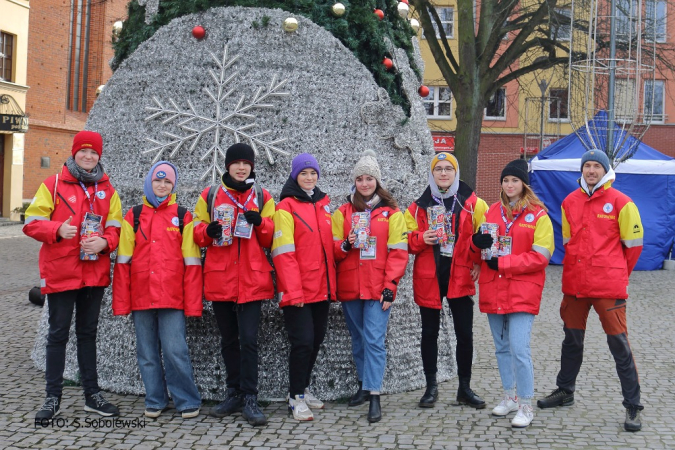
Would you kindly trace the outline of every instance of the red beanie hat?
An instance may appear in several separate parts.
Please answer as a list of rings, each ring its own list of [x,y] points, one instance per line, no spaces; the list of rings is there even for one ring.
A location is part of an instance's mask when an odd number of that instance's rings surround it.
[[[102,137],[99,133],[85,130],[80,132],[76,134],[73,141],[72,152],[73,157],[78,151],[87,148],[93,149],[99,156],[99,159],[102,155],[102,148],[103,146]]]

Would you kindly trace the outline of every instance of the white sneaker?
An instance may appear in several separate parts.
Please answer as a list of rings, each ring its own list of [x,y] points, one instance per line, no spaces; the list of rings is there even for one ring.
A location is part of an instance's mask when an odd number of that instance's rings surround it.
[[[523,428],[528,426],[532,422],[533,418],[533,410],[531,405],[519,405],[518,411],[516,415],[512,420],[512,427]]]
[[[295,398],[289,398],[289,412],[292,413],[294,419],[301,421],[313,421],[313,414],[306,404],[304,395],[296,395]]]
[[[492,415],[502,417],[507,415],[512,412],[517,411],[519,408],[517,400],[512,398],[507,395],[505,395],[501,402],[492,410]]]
[[[309,388],[305,388],[305,395],[304,393],[305,402],[309,408],[314,409],[324,409],[324,403],[313,395],[309,390]]]

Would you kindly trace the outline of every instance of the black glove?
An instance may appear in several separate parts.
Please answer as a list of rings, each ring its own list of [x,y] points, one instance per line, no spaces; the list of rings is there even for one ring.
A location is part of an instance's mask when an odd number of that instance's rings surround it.
[[[497,271],[498,269],[498,257],[493,257],[489,260],[486,260],[486,263],[490,269]]]
[[[254,211],[250,210],[250,211],[243,212],[246,220],[249,224],[253,224],[255,226],[259,226],[262,222],[262,217],[258,211]]]
[[[346,252],[345,253],[350,251],[352,249],[352,245],[347,238],[342,242],[341,247],[342,251]]]
[[[489,234],[476,233],[472,237],[473,244],[480,249],[486,249],[491,247],[493,243],[493,237]]]
[[[213,221],[207,226],[206,230],[206,234],[213,239],[220,239],[222,236],[223,232],[221,224],[217,221]]]
[[[382,292],[383,301],[390,302],[394,302],[394,295],[393,291],[387,288],[384,288]]]

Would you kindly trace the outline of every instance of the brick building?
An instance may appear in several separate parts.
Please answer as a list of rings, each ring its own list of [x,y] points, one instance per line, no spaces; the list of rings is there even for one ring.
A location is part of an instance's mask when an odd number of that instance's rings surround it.
[[[31,2],[29,32],[27,84],[31,87],[26,100],[26,111],[30,118],[30,131],[26,134],[24,172],[23,198],[32,198],[43,180],[59,170],[70,154],[73,136],[84,128],[88,112],[95,101],[97,88],[108,80],[112,74],[108,63],[113,56],[112,43],[112,27],[115,22],[125,18],[128,0],[84,0],[76,3],[66,0],[42,0]]]

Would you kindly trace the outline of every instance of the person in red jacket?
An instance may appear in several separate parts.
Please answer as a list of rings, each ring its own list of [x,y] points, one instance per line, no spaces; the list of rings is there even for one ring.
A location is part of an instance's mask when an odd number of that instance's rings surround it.
[[[227,372],[227,392],[225,400],[210,410],[210,415],[217,417],[222,417],[241,411],[245,421],[254,426],[265,425],[268,420],[257,404],[258,384],[258,333],[262,301],[275,297],[271,266],[264,251],[271,246],[274,224],[272,220],[275,204],[269,192],[256,186],[254,164],[255,151],[248,145],[238,142],[226,150],[226,169],[220,185],[207,188],[201,193],[196,205],[195,240],[199,246],[207,248],[204,266],[204,298],[211,303],[221,335],[221,352]]]
[[[152,166],[145,179],[143,205],[138,217],[134,217],[135,211],[131,208],[124,219],[114,272],[112,309],[115,316],[132,314],[136,335],[138,363],[145,389],[145,417],[158,418],[169,402],[167,390],[171,393],[175,408],[185,419],[199,416],[201,397],[195,383],[186,339],[185,316],[202,316],[202,279],[200,250],[193,240],[193,225],[191,213],[180,208],[176,202],[177,170],[170,162],[160,161]]]
[[[337,298],[341,302],[346,322],[352,338],[352,351],[359,381],[359,389],[349,401],[349,406],[356,406],[364,403],[368,394],[371,400],[367,419],[370,423],[381,421],[380,393],[386,365],[386,353],[385,340],[391,305],[395,299],[398,282],[404,274],[408,262],[407,231],[404,218],[394,198],[382,186],[380,167],[372,150],[367,150],[353,168],[352,175],[354,182],[353,192],[346,201],[333,215],[333,236],[335,240],[335,255],[337,262]],[[360,217],[356,213],[367,214],[369,218],[368,249],[357,248],[353,217]]]
[[[643,409],[640,399],[640,387],[638,373],[628,339],[626,316],[628,279],[641,254],[644,233],[638,209],[628,196],[611,187],[615,175],[607,156],[602,150],[593,149],[586,152],[581,159],[582,176],[579,180],[580,188],[568,195],[562,203],[562,230],[565,255],[563,262],[562,290],[564,295],[560,310],[564,325],[565,338],[562,345],[561,366],[556,383],[558,387],[547,397],[539,400],[537,404],[540,408],[573,405],[575,384],[583,359],[583,344],[588,315],[592,306],[596,311],[606,334],[609,347],[614,358],[624,397],[623,405],[626,409],[624,428],[628,431],[637,431],[641,429],[640,413]]]
[[[419,407],[433,407],[438,397],[437,378],[438,335],[440,326],[440,315],[443,297],[447,299],[452,316],[456,338],[456,358],[458,370],[459,386],[456,399],[458,404],[465,404],[478,409],[485,408],[485,402],[471,390],[470,386],[473,351],[473,311],[474,303],[471,296],[475,294],[475,284],[479,271],[478,265],[474,266],[470,254],[471,237],[483,221],[488,206],[483,200],[479,199],[470,187],[460,180],[458,162],[451,153],[442,152],[436,154],[432,160],[429,173],[429,185],[420,197],[410,205],[405,214],[406,222],[409,233],[408,240],[409,252],[415,256],[413,271],[413,282],[414,300],[419,305],[422,324],[421,352],[427,388],[419,403]],[[431,206],[443,206],[446,212],[445,235],[452,236],[447,243],[439,244],[437,232],[430,228],[427,212]]]
[[[539,311],[546,274],[545,269],[554,250],[554,240],[552,224],[545,207],[529,186],[528,166],[526,160],[520,159],[508,163],[501,173],[501,201],[490,206],[485,221],[498,226],[499,246],[498,254],[482,262],[482,267],[479,279],[480,291],[479,303],[480,311],[487,314],[495,346],[495,352],[504,391],[504,399],[491,411],[494,416],[507,416],[510,412],[518,411],[512,421],[512,427],[527,427],[533,419],[532,400],[534,396],[534,373],[530,349],[531,331],[535,316]],[[493,243],[492,235],[478,233],[473,236],[473,243],[476,249],[489,249]],[[479,253],[474,251],[475,261],[480,261]]]
[[[79,368],[85,395],[85,410],[107,416],[119,415],[119,409],[107,401],[98,387],[96,361],[96,337],[101,303],[105,288],[110,284],[110,253],[117,248],[122,218],[120,199],[100,164],[103,146],[101,134],[90,131],[81,131],[74,136],[72,152],[59,174],[48,177],[41,185],[27,211],[23,232],[42,243],[39,258],[42,294],[46,294],[49,311],[49,327],[46,349],[46,400],[36,415],[36,421],[50,419],[60,412],[67,343],[74,309],[76,314],[77,355]]]
[[[328,196],[316,186],[320,173],[319,163],[312,155],[304,153],[293,158],[291,174],[281,191],[281,199],[274,216],[274,237],[272,247],[272,254],[277,276],[277,286],[286,329],[291,347],[289,358],[289,411],[296,420],[304,421],[313,420],[313,414],[310,408],[322,409],[325,405],[309,391],[312,371],[321,345],[326,334],[330,301],[336,299],[336,279],[331,216]]]

